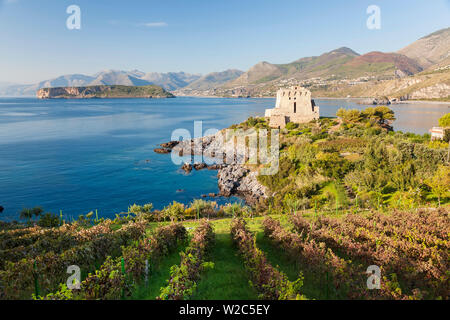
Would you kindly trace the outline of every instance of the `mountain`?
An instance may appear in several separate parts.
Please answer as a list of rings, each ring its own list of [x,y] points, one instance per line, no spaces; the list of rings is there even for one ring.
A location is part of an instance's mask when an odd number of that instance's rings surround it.
[[[0,86],[0,95],[5,96],[35,96],[37,90],[42,88],[65,87],[80,87],[100,85],[112,85],[141,86],[155,85],[162,86],[164,89],[172,91],[187,86],[192,82],[199,79],[201,75],[195,75],[182,72],[174,73],[147,73],[137,70],[128,71],[112,70],[103,70],[91,76],[79,74],[64,75],[56,78],[29,85],[6,85]]]
[[[286,78],[304,79],[312,77],[316,77],[330,74],[335,69],[349,61],[355,57],[360,56],[355,52],[347,47],[343,47],[318,56],[302,58],[293,62],[285,64],[272,64],[268,62],[261,62],[255,65],[237,79],[225,85],[225,87],[231,87],[244,86],[254,84],[258,84]]]
[[[429,68],[437,64],[450,57],[450,28],[446,28],[435,32],[423,37],[402,49],[397,52],[417,61],[423,69]]]
[[[144,86],[154,84],[181,95],[231,96],[255,96],[260,97],[273,96],[278,88],[298,84],[308,87],[311,91],[329,96],[335,94],[340,97],[342,92],[352,92],[347,95],[361,94],[362,90],[368,90],[376,85],[380,92],[388,91],[379,82],[390,81],[389,88],[396,85],[403,87],[409,82],[395,80],[417,76],[413,81],[420,81],[422,89],[407,85],[409,92],[390,91],[410,97],[416,89],[425,92],[431,88],[432,96],[445,95],[446,86],[441,87],[442,81],[447,85],[446,73],[450,71],[450,27],[425,36],[397,52],[387,53],[375,51],[361,55],[349,48],[342,47],[320,55],[302,58],[286,64],[275,64],[265,61],[257,63],[246,72],[235,70],[211,73],[204,76],[182,72],[157,73],[153,72],[147,73],[137,70],[127,71],[105,70],[91,76],[76,74],[63,76],[31,85],[16,85],[0,84],[0,95],[19,96],[34,96],[38,89],[46,87],[71,87],[101,85],[113,85]],[[344,88],[356,87],[353,91]]]
[[[349,77],[358,77],[374,75],[381,76],[394,76],[401,77],[415,74],[422,71],[423,69],[416,61],[404,55],[396,53],[390,53],[376,52],[374,51],[354,58],[349,61],[338,68],[334,69],[332,72],[336,73],[340,78]]]
[[[151,72],[153,73],[148,73],[142,76],[141,79],[148,81],[154,84],[162,86],[165,90],[173,91],[185,87],[191,83],[199,79],[202,75],[195,74],[191,74],[183,72],[173,73],[175,72],[163,73],[159,73]]]
[[[42,81],[34,86],[41,87],[55,87],[78,86],[82,86],[87,84],[93,81],[95,78],[91,76],[88,76],[80,74],[74,74],[70,75],[66,75],[58,77],[54,79]]]
[[[275,65],[264,61],[257,64],[252,67],[246,72],[241,75],[235,80],[231,82],[228,86],[243,86],[248,85],[254,83],[268,81],[275,79],[283,75],[282,69]]]
[[[230,69],[222,72],[216,72],[210,73],[200,78],[186,86],[183,90],[209,90],[222,85],[228,82],[236,79],[244,73],[242,71],[235,69]]]
[[[87,84],[91,86],[98,85],[115,85],[138,86],[142,86],[151,85],[152,83],[148,81],[144,80],[140,78],[141,73],[135,70],[130,72],[122,71],[111,70],[107,70],[99,73],[95,75],[95,79]],[[81,85],[86,85],[85,83]]]
[[[330,77],[339,79],[376,76],[381,77],[392,77],[396,76],[400,77],[414,74],[422,71],[423,69],[416,61],[403,55],[396,53],[371,52],[363,55],[360,55],[347,47],[343,47],[317,56],[303,58],[287,64],[272,64],[268,62],[261,62],[252,67],[237,79],[226,84],[227,88],[243,86],[256,85],[273,81],[280,81],[290,79],[302,80],[320,77]]]

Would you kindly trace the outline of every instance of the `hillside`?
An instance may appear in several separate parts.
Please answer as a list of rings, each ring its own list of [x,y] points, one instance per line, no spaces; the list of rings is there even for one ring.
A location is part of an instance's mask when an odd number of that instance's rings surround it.
[[[333,71],[340,77],[352,77],[371,76],[376,75],[381,76],[383,75],[389,77],[396,76],[401,77],[407,75],[413,75],[423,70],[421,66],[415,61],[406,56],[394,53],[370,52],[369,53],[356,57]]]
[[[97,86],[77,87],[68,87],[44,88],[37,91],[37,98],[42,99],[77,99],[100,98],[169,98],[174,97],[173,95],[162,88],[154,85],[142,86],[130,86],[114,85],[110,86],[102,85]]]
[[[441,61],[450,57],[450,28],[446,28],[435,32],[419,39],[411,44],[400,50],[397,52],[417,61],[423,68],[428,68],[434,65],[439,64]]]
[[[321,56],[302,58],[293,62],[285,64],[272,64],[268,62],[260,62],[251,68],[237,79],[225,85],[225,87],[229,88],[233,87],[264,83],[277,80],[288,78],[305,79],[318,76],[329,75],[335,70],[358,55],[357,53],[350,49],[343,47],[321,55]]]
[[[290,79],[302,80],[320,77],[339,79],[365,77],[390,78],[412,75],[424,69],[415,61],[401,54],[393,53],[371,52],[363,55],[359,55],[349,48],[340,48],[316,57],[309,57],[303,58],[288,64],[272,64],[268,62],[261,62],[251,68],[237,79],[223,86],[229,88],[240,86],[247,86],[279,81]]]
[[[425,72],[409,77],[400,78],[382,81],[373,81],[363,82],[349,86],[348,83],[340,82],[331,83],[325,86],[319,86],[312,84],[308,87],[316,97],[386,97],[395,98],[401,100],[431,100],[450,101],[450,69],[442,71],[431,72]]]

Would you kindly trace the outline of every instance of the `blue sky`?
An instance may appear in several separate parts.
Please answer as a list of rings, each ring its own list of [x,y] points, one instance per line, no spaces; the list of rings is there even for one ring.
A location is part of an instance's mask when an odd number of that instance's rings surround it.
[[[0,0],[0,80],[19,83],[30,83],[70,73],[92,74],[104,69],[141,70],[147,72],[184,71],[194,73],[205,73],[233,68],[245,70],[260,61],[268,61],[274,63],[287,63],[306,56],[318,55],[345,45],[362,54],[371,51],[395,51],[429,33],[450,26],[450,0],[310,0],[166,0],[162,1],[146,0]],[[66,25],[66,8],[74,3],[81,8],[81,30],[67,30]],[[366,10],[369,5],[378,5],[381,10],[381,30],[369,30],[366,26],[367,15]]]

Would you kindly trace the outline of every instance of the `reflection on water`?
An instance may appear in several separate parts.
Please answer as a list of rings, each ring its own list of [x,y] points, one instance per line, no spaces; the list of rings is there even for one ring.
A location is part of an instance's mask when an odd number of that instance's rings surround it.
[[[203,130],[214,128],[220,129],[242,121],[251,116],[263,116],[265,108],[273,108],[275,99],[219,99],[182,98],[159,100],[134,99],[100,100],[60,100],[12,99],[0,99],[0,205],[6,208],[0,219],[15,219],[22,208],[39,205],[57,214],[61,209],[66,216],[75,216],[97,209],[102,216],[111,217],[116,213],[127,209],[129,204],[153,202],[156,208],[161,208],[174,200],[187,203],[202,195],[217,191],[216,172],[207,170],[185,175],[170,161],[170,156],[157,154],[152,151],[158,144],[170,140],[173,129],[186,128],[193,134],[193,121],[203,120]],[[448,105],[426,104],[402,104],[390,106],[396,112],[397,121],[393,124],[396,130],[426,133],[448,109]],[[321,107],[321,116],[334,116],[338,108],[343,107],[363,109],[351,100],[320,100],[316,103]],[[221,204],[228,199],[216,199]]]

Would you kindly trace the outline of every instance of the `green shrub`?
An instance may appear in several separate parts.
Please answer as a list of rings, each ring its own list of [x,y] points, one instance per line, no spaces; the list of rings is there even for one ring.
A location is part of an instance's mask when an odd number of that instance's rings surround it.
[[[46,213],[42,215],[41,215],[39,220],[37,224],[41,227],[48,228],[58,227],[60,224],[61,223],[60,218],[58,215],[51,213]]]

